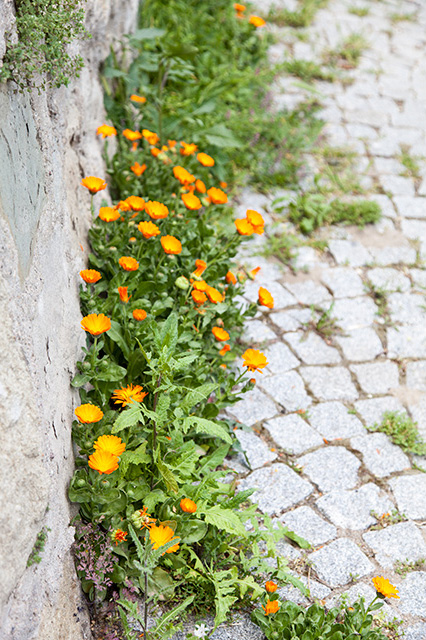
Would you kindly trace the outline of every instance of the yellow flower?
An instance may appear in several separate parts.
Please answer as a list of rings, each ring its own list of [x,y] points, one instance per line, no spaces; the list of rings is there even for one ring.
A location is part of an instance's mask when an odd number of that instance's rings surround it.
[[[193,144],[194,143],[188,144],[182,141],[180,144],[181,144],[180,154],[184,156],[187,156],[192,155],[196,152],[198,148],[197,145]]]
[[[207,154],[205,153],[198,153],[197,155],[197,159],[203,166],[208,167],[214,166],[215,162],[213,158]]]
[[[223,356],[231,349],[230,345],[226,344],[225,344],[221,350],[219,352],[220,355]]]
[[[195,262],[196,270],[191,274],[195,277],[200,277],[207,267],[207,263],[203,260],[199,259],[196,259]]]
[[[175,178],[183,185],[187,185],[190,184],[195,181],[195,176],[188,171],[183,167],[179,166],[175,166],[173,169],[173,173]]]
[[[243,366],[247,367],[249,371],[256,371],[258,370],[263,373],[260,369],[264,368],[268,363],[266,359],[265,355],[258,350],[252,349],[247,349],[242,356],[243,358]]]
[[[122,268],[127,271],[135,271],[139,268],[139,264],[136,259],[132,257],[124,256],[119,259],[119,263]]]
[[[214,204],[224,204],[228,202],[228,197],[226,193],[220,189],[219,188],[211,187],[207,192],[210,201]]]
[[[118,468],[118,457],[107,451],[105,451],[100,449],[95,451],[96,452],[89,457],[88,463],[91,468],[97,471],[101,474],[110,474]]]
[[[236,219],[234,222],[238,232],[240,235],[249,236],[253,234],[254,230],[253,226],[247,219],[243,218],[244,219]]]
[[[148,201],[145,206],[145,211],[151,218],[156,220],[159,219],[163,219],[167,217],[169,213],[167,206],[160,202],[156,201]]]
[[[166,254],[171,254],[176,255],[181,253],[182,249],[182,245],[180,241],[173,236],[167,235],[162,237],[160,241],[163,248]]]
[[[186,194],[182,194],[181,198],[186,208],[190,210],[199,210],[202,206],[202,204],[200,200],[197,196],[192,193],[188,193]]]
[[[189,513],[195,513],[197,509],[197,507],[196,503],[192,500],[188,498],[182,498],[180,502],[180,507],[184,512]]]
[[[84,281],[91,284],[98,282],[101,278],[102,277],[100,273],[96,270],[92,269],[87,269],[86,270],[82,270],[79,274]]]
[[[92,176],[89,176],[82,179],[81,185],[87,188],[92,195],[93,195],[100,191],[105,189],[107,185],[104,179]]]
[[[130,101],[131,100],[134,102],[142,104],[146,103],[147,100],[146,97],[140,96],[136,94],[132,94],[130,97]]]
[[[219,327],[212,327],[212,332],[217,341],[226,341],[230,339],[229,333],[225,330]]]
[[[115,127],[104,124],[97,128],[96,134],[98,135],[102,135],[102,138],[105,139],[106,137],[113,136],[117,134]]]
[[[93,446],[95,450],[100,450],[108,452],[118,457],[125,451],[126,445],[125,443],[121,441],[121,438],[114,435],[101,435],[96,441]]]
[[[167,544],[169,541],[176,540],[177,544],[167,550],[167,554],[178,550],[179,546],[178,542],[180,539],[179,537],[175,537],[173,529],[168,526],[159,524],[159,526],[155,525],[151,526],[149,530],[149,534],[153,549],[156,550]]]
[[[159,142],[160,138],[157,134],[146,129],[143,129],[142,132],[143,137],[145,138],[150,145],[155,145]]]
[[[224,298],[224,296],[216,289],[213,287],[209,286],[206,290],[206,294],[210,302],[211,302],[215,304],[223,302]]]
[[[126,201],[130,206],[133,211],[143,211],[145,208],[145,204],[146,204],[144,199],[140,197],[132,195],[127,198],[126,197]]]
[[[81,327],[86,331],[92,335],[96,336],[106,332],[111,329],[111,321],[108,317],[103,314],[90,314],[84,317],[81,322]]]
[[[209,286],[204,280],[199,280],[201,281],[194,281],[193,284],[193,288],[198,291],[205,292],[206,292]]]
[[[109,222],[117,220],[121,216],[120,211],[117,210],[111,207],[101,207],[99,211],[99,218],[105,222]]]
[[[153,223],[149,221],[143,221],[138,224],[138,229],[146,239],[150,239],[148,238],[154,237],[160,234],[160,230],[158,226]]]
[[[277,584],[272,581],[267,581],[265,584],[265,588],[267,592],[272,593],[276,591],[277,589]]]
[[[195,182],[195,187],[198,192],[203,194],[206,193],[206,187],[204,183],[204,182],[199,179],[198,178]]]
[[[129,129],[125,129],[122,133],[123,136],[130,141],[134,142],[142,138],[142,134],[138,131],[134,131]]]
[[[274,300],[272,296],[268,290],[266,288],[260,287],[258,293],[258,300],[260,305],[265,306],[271,309],[274,307]]]
[[[246,217],[249,223],[253,226],[253,230],[256,234],[260,235],[264,233],[264,225],[265,223],[263,217],[257,212],[253,210],[247,210]]]
[[[103,417],[103,412],[97,406],[87,403],[88,404],[83,404],[77,407],[74,412],[80,422],[85,424],[94,423],[100,421]]]
[[[380,594],[385,597],[390,598],[395,598],[399,599],[398,590],[396,587],[391,584],[389,580],[379,576],[372,578],[373,583],[378,594]]]
[[[114,390],[114,392],[111,398],[115,404],[121,404],[123,408],[125,406],[133,401],[142,402],[143,400],[148,394],[147,392],[144,392],[142,386],[130,384],[126,387]]]
[[[120,295],[120,300],[125,303],[129,302],[131,296],[128,295],[128,287],[121,286],[123,287],[118,287],[119,297]]]
[[[203,304],[207,301],[207,296],[203,292],[195,290],[194,289],[191,293],[194,302],[199,306]]]
[[[265,26],[266,22],[261,17],[252,15],[254,16],[251,16],[248,22],[257,28]]]
[[[227,283],[230,284],[236,285],[237,284],[237,280],[234,274],[230,271],[228,271],[225,278]]]

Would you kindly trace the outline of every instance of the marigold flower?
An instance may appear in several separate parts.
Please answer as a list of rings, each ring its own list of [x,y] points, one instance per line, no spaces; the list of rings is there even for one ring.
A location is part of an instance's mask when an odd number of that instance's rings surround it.
[[[114,400],[114,404],[120,404],[124,407],[134,401],[138,402],[142,402],[148,394],[147,392],[144,392],[142,386],[130,384],[125,387],[119,388],[121,389],[116,389],[111,397],[112,400]]]
[[[212,332],[214,336],[217,341],[226,341],[230,339],[230,336],[228,332],[220,327],[212,327]]]
[[[143,509],[138,510],[133,513],[131,517],[132,522],[134,523],[136,527],[140,528],[140,529],[145,527],[149,529],[152,525],[152,524],[156,522],[156,519],[151,517],[147,511],[147,507],[143,505]]]
[[[90,314],[82,318],[81,327],[86,331],[92,335],[97,336],[111,329],[111,321],[108,317],[103,314]]]
[[[399,599],[398,590],[396,587],[391,584],[389,580],[383,577],[377,576],[371,579],[373,583],[377,592],[383,596],[389,598],[394,598]]]
[[[195,290],[193,290],[192,292],[191,290],[191,295],[195,303],[200,306],[206,302],[207,300],[207,296],[203,292]]]
[[[130,96],[130,100],[131,100],[134,102],[142,104],[146,103],[147,100],[146,97],[137,95],[138,94],[133,94]]]
[[[90,467],[101,474],[110,474],[118,468],[119,458],[108,451],[100,449],[95,451],[95,453],[89,456],[88,463]]]
[[[261,267],[257,267],[253,269],[248,274],[251,279],[254,279],[257,274],[261,269]]]
[[[134,319],[138,321],[142,321],[147,317],[147,313],[145,310],[141,309],[135,309],[132,314]]]
[[[194,143],[188,144],[184,142],[182,140],[180,144],[181,144],[180,155],[186,156],[193,155],[197,150],[198,149],[197,145],[193,144]]]
[[[264,368],[268,363],[264,354],[258,350],[252,349],[251,348],[246,350],[242,356],[243,358],[243,366],[247,367],[249,371],[255,371],[259,370],[262,374],[263,373],[260,369]]]
[[[174,176],[181,184],[186,186],[186,185],[190,184],[195,181],[195,176],[188,171],[184,167],[180,166],[175,166],[173,169],[173,174]]]
[[[199,210],[202,206],[202,204],[200,200],[197,196],[192,193],[185,193],[187,194],[182,194],[181,198],[186,208],[190,210]]]
[[[151,146],[150,151],[153,157],[158,157],[158,156],[161,152],[161,150],[156,147],[152,147]]]
[[[77,407],[74,412],[78,419],[81,423],[86,424],[94,423],[99,421],[103,418],[103,414],[102,410],[93,404],[87,403],[88,404],[83,404]]]
[[[132,142],[136,141],[142,138],[142,134],[138,131],[134,131],[129,129],[126,129],[122,131],[122,135],[127,139]]]
[[[115,127],[107,125],[108,124],[103,124],[97,128],[96,133],[98,135],[102,135],[103,140],[107,137],[113,136],[117,134]]]
[[[272,593],[273,593],[278,589],[277,584],[272,581],[267,581],[265,584],[265,588],[267,592]]]
[[[145,171],[147,167],[146,163],[141,165],[137,162],[135,162],[130,168],[134,173],[137,176],[141,176]]]
[[[260,305],[265,306],[271,309],[274,307],[274,300],[272,296],[268,290],[266,288],[260,287],[258,293],[258,301]]]
[[[265,20],[258,16],[256,16],[252,15],[254,16],[250,16],[249,23],[256,27],[257,28],[265,26],[266,23]]]
[[[92,284],[97,282],[102,278],[101,273],[96,270],[92,269],[87,269],[80,271],[80,273],[79,274],[84,281],[89,284]]]
[[[198,192],[203,194],[206,193],[206,187],[203,181],[199,179],[198,178],[195,182],[195,187]]]
[[[226,193],[220,189],[219,188],[211,187],[207,192],[208,195],[210,200],[213,204],[224,204],[228,202],[228,197]]]
[[[180,507],[184,512],[189,513],[195,513],[197,509],[197,507],[196,503],[192,500],[188,498],[182,498],[180,502]]]
[[[199,280],[201,281],[194,281],[192,284],[193,288],[198,291],[205,292],[206,292],[209,286],[204,280]]]
[[[160,138],[157,134],[146,129],[143,129],[142,132],[143,137],[145,138],[150,145],[155,145],[159,142]]]
[[[195,262],[196,269],[193,273],[194,277],[200,277],[207,267],[207,263],[203,260],[199,259],[196,259]]]
[[[275,613],[279,610],[280,605],[277,599],[272,601],[268,600],[266,604],[266,607],[262,605],[262,607],[265,611],[265,615],[267,615]]]
[[[247,210],[246,217],[248,221],[253,227],[254,233],[260,235],[264,233],[264,225],[265,223],[263,217],[257,212],[253,210]]]
[[[137,150],[138,146],[138,141],[134,141],[132,144],[131,149],[132,152],[135,152]]]
[[[181,253],[182,249],[182,244],[178,239],[173,236],[166,235],[162,237],[160,241],[163,248],[166,254],[171,254],[176,255]]]
[[[230,284],[236,285],[237,284],[237,280],[234,274],[230,271],[228,271],[225,278],[227,283]]]
[[[235,225],[239,234],[242,235],[247,236],[251,236],[254,232],[254,228],[252,224],[245,218],[241,219],[236,219],[234,222]]]
[[[242,12],[246,10],[246,6],[242,4],[238,3],[234,3],[234,9],[239,12]]]
[[[225,344],[219,352],[220,355],[223,356],[229,351],[230,351],[231,348],[229,344]]]
[[[216,289],[213,287],[209,286],[206,290],[206,294],[210,302],[214,303],[215,304],[220,303],[224,300],[224,296]]]
[[[219,184],[222,189],[226,189],[228,186],[227,182],[221,181]]]
[[[102,179],[97,177],[89,176],[82,179],[81,185],[87,188],[92,195],[93,195],[100,191],[105,189],[107,186],[106,182]]]
[[[127,256],[124,256],[119,259],[119,263],[122,268],[127,271],[135,271],[139,268],[139,264],[135,258]]]
[[[111,207],[101,207],[98,215],[100,219],[106,222],[111,222],[116,220],[121,217],[119,216],[121,215],[119,211]]]
[[[131,207],[128,201],[126,200],[121,200],[115,205],[115,209],[118,210],[120,210],[122,212],[126,212],[131,210]]]
[[[138,229],[146,239],[150,239],[148,238],[154,237],[160,234],[160,230],[158,226],[153,223],[149,221],[143,221],[138,224]]]
[[[128,533],[120,529],[117,529],[112,532],[111,537],[112,540],[115,541],[116,547],[119,543],[127,541],[126,540],[126,536],[127,538]]]
[[[148,201],[145,206],[145,211],[151,218],[156,220],[158,219],[162,219],[167,217],[169,213],[167,206],[157,201]]]
[[[175,537],[174,532],[172,528],[168,526],[159,524],[161,525],[154,525],[150,527],[149,532],[150,540],[152,544],[152,548],[156,550],[167,544],[169,542],[173,540],[179,541],[181,539],[179,537]],[[178,543],[166,551],[169,553],[176,551],[179,547]]]
[[[126,198],[126,201],[130,206],[133,211],[143,211],[145,208],[145,201],[143,198],[136,196],[133,195]]]
[[[168,145],[169,149],[173,149],[176,146],[177,142],[176,140],[168,140]]]
[[[201,164],[206,167],[210,167],[214,166],[215,162],[213,158],[207,154],[205,153],[198,153],[197,155],[197,159],[200,163]]]
[[[121,441],[121,438],[114,435],[101,435],[96,441],[93,446],[95,450],[101,450],[106,451],[118,457],[125,451],[126,445],[125,443]]]
[[[125,303],[129,302],[131,296],[128,295],[128,287],[121,286],[123,287],[118,287],[119,297],[120,295],[120,300]]]

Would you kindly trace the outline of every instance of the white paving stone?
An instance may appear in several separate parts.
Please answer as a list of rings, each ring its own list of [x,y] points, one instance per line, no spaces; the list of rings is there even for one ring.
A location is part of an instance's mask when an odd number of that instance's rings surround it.
[[[426,391],[426,360],[421,360],[414,362],[408,362],[406,366],[406,386],[412,389],[417,389],[422,391]]]
[[[340,538],[310,555],[310,559],[319,577],[323,580],[331,587],[343,586],[351,582],[354,575],[361,577],[369,574],[374,571],[374,566],[367,557],[360,549],[355,542],[346,538]]]
[[[344,298],[362,296],[365,292],[362,280],[358,274],[350,268],[338,267],[336,268],[330,269],[322,273],[321,278],[322,282],[331,290],[335,298]]]
[[[426,544],[418,527],[412,522],[402,522],[382,529],[374,531],[369,531],[363,535],[363,539],[374,551],[377,562],[385,568],[392,569],[397,561],[404,562],[414,562],[422,558],[426,558]]]
[[[344,298],[336,300],[331,313],[334,318],[336,318],[339,326],[346,331],[350,332],[353,330],[365,328],[371,326],[374,322],[378,310],[377,306],[369,296],[352,298]]]
[[[425,303],[423,296],[419,294],[399,293],[394,293],[388,296],[388,305],[392,322],[408,325],[416,325],[426,321],[426,312],[424,307]]]
[[[276,459],[277,454],[271,451],[267,445],[258,436],[253,433],[241,430],[235,430],[235,435],[238,439],[245,453],[251,469],[255,469],[263,466],[263,465]],[[242,464],[246,464],[246,461],[243,455],[239,454],[238,459]]]
[[[357,530],[364,529],[376,523],[376,518],[371,514],[374,512],[379,515],[389,512],[394,508],[393,504],[379,488],[378,486],[372,483],[368,483],[357,489],[352,491],[341,489],[336,489],[324,495],[317,500],[316,505],[325,516],[335,525],[344,529]]]
[[[411,286],[409,278],[399,271],[392,268],[375,268],[369,270],[367,276],[374,287],[378,289],[383,289],[387,292],[404,291],[409,291]]]
[[[290,309],[287,311],[282,311],[275,313],[271,313],[269,317],[273,324],[283,331],[294,331],[299,329],[310,321],[312,314],[311,310],[307,308],[298,308],[296,309]]]
[[[319,400],[345,400],[352,401],[358,398],[358,393],[351,379],[349,371],[343,367],[318,367],[300,367],[300,373],[314,395]]]
[[[387,329],[388,357],[392,359],[403,358],[426,358],[426,323],[421,324],[415,324],[403,325],[396,328],[391,327]]]
[[[372,433],[362,436],[358,436],[351,439],[351,447],[356,450],[362,453],[363,461],[368,470],[376,477],[381,478],[388,476],[395,472],[411,468],[410,462],[408,458],[399,447],[391,443],[387,436],[383,433]]]
[[[283,337],[296,353],[301,360],[306,364],[320,365],[321,364],[335,364],[340,362],[341,358],[338,351],[334,348],[326,344],[324,340],[318,335],[312,331],[307,332],[287,333]]]
[[[400,412],[404,411],[403,405],[394,396],[386,396],[384,397],[355,401],[355,407],[357,411],[361,416],[367,426],[371,426],[376,423],[380,423],[385,412]]]
[[[337,533],[336,527],[325,521],[308,506],[303,506],[287,512],[280,517],[281,522],[291,530],[308,541],[311,545],[316,546],[327,542],[336,537]]]
[[[426,198],[422,197],[400,196],[395,196],[394,201],[398,214],[403,217],[410,218],[426,218]]]
[[[309,422],[326,440],[331,441],[337,439],[343,439],[358,435],[362,435],[366,432],[359,419],[354,415],[349,413],[349,409],[339,402],[334,401],[330,402],[323,402],[315,405],[309,408],[308,417]]]
[[[382,361],[378,362],[368,363],[349,366],[350,370],[355,374],[361,387],[364,392],[379,395],[388,393],[390,389],[395,388],[399,386],[399,372],[398,367],[395,363],[387,361]]]
[[[411,475],[406,475],[392,478],[389,482],[396,500],[399,511],[409,518],[415,520],[426,520],[426,474],[420,473],[416,473]]]
[[[273,340],[277,338],[276,334],[270,329],[266,323],[259,320],[252,320],[245,324],[244,332],[241,338],[243,342],[248,344],[255,345],[260,344],[264,342]]]
[[[405,579],[398,584],[400,600],[399,607],[402,613],[407,613],[415,616],[422,615],[424,618],[424,613],[426,610],[426,571],[419,571],[408,574]]]
[[[255,388],[243,395],[243,399],[228,409],[229,413],[233,415],[237,420],[249,426],[253,426],[256,422],[270,418],[277,414],[278,410],[274,402],[257,388]]]
[[[279,416],[266,422],[264,426],[269,432],[272,438],[279,447],[292,454],[300,454],[312,448],[322,445],[323,441],[319,434],[313,429],[297,414],[290,414],[285,416]]]
[[[298,458],[298,462],[303,468],[305,474],[318,486],[319,490],[323,492],[332,491],[338,488],[351,489],[358,483],[358,470],[360,466],[360,461],[351,453],[346,448],[339,446],[331,446],[322,448]]]
[[[353,240],[334,239],[329,241],[329,249],[334,258],[339,265],[348,265],[352,267],[358,267],[366,265],[373,262],[373,255],[360,243]]]
[[[261,388],[265,391],[288,411],[295,411],[299,409],[306,409],[312,402],[306,391],[303,380],[297,372],[293,371],[285,373],[266,377],[260,382]]]
[[[315,303],[315,305],[331,301],[331,296],[325,287],[311,280],[305,280],[307,281],[292,283],[286,283],[285,286],[299,303],[311,305]]]
[[[373,328],[366,328],[352,330],[349,335],[341,336],[336,336],[335,340],[342,350],[346,359],[353,362],[361,362],[374,359],[383,353],[383,347],[379,337]]]
[[[264,352],[268,362],[268,364],[264,371],[264,376],[286,372],[299,366],[300,362],[293,354],[287,346],[281,342],[276,342],[269,346]]]

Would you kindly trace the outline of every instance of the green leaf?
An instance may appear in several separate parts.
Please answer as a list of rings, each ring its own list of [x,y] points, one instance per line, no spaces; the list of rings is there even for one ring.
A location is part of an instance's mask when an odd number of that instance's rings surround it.
[[[195,594],[187,598],[181,603],[167,613],[162,615],[157,625],[152,631],[156,634],[158,634],[164,626],[171,622],[176,618],[180,616],[189,606],[195,598]]]
[[[175,493],[179,492],[178,491],[178,485],[175,476],[169,466],[165,462],[164,464],[159,458],[157,461],[157,467],[164,481],[168,491]]]
[[[120,381],[126,376],[127,370],[113,362],[110,362],[105,370],[97,373],[95,378],[100,381],[110,382],[115,381]]]
[[[76,388],[82,387],[83,386],[90,381],[91,377],[87,374],[83,374],[79,373],[80,374],[76,374],[71,382],[71,385]]]
[[[155,489],[146,495],[143,499],[143,505],[147,507],[148,512],[152,512],[155,508],[157,504],[162,503],[167,499],[166,495],[163,491],[159,489]]]
[[[159,335],[159,351],[166,345],[172,353],[177,343],[178,333],[178,319],[177,314],[173,312],[169,315],[167,319],[162,325]]]
[[[232,439],[229,433],[220,425],[207,419],[194,416],[189,416],[182,421],[182,428],[185,433],[188,431],[190,427],[194,427],[197,433],[207,434],[213,437],[217,437],[230,444],[232,444]]]
[[[218,384],[214,383],[205,383],[199,387],[190,391],[183,399],[179,407],[184,411],[189,411],[197,404],[209,397],[214,390],[218,388]]]
[[[203,509],[200,513],[203,513],[205,517],[205,522],[217,527],[219,530],[223,530],[234,535],[246,537],[247,533],[237,514],[233,511],[229,509],[223,509],[218,505],[207,509]]]
[[[115,434],[126,428],[133,426],[139,422],[143,422],[142,412],[139,403],[132,402],[125,410],[121,412],[115,421],[114,425],[111,432],[113,434]]]
[[[129,353],[129,347],[124,337],[122,325],[116,321],[111,320],[111,328],[108,332],[108,337],[119,346],[125,357],[128,359]]]
[[[296,543],[300,548],[305,549],[309,549],[311,548],[311,544],[306,540],[292,531],[291,532],[287,527],[283,527],[285,536]]]
[[[204,131],[203,134],[206,140],[209,144],[223,148],[237,148],[242,146],[242,144],[233,134],[231,130],[227,128],[224,124],[218,124]]]
[[[152,27],[153,28],[148,28],[138,29],[128,36],[132,39],[141,41],[143,40],[154,39],[158,37],[162,37],[166,33],[165,29],[156,28]]]
[[[119,467],[121,476],[125,475],[130,464],[143,464],[151,462],[151,458],[149,454],[146,453],[147,443],[145,440],[135,451],[126,451],[121,455],[120,460]]]
[[[184,370],[193,362],[199,357],[199,352],[197,352],[186,356],[184,356],[176,360],[175,360],[173,368],[176,371],[182,371]]]
[[[191,519],[182,529],[181,534],[182,540],[187,544],[192,544],[201,540],[205,535],[208,529],[207,525],[204,521],[195,519]]]
[[[157,595],[163,594],[169,597],[173,594],[174,588],[174,584],[173,580],[169,574],[164,569],[160,567],[156,567],[152,573],[148,578],[148,595],[159,594]]]
[[[145,559],[146,553],[145,549],[142,545],[139,538],[134,530],[132,525],[129,523],[127,524],[129,531],[130,535],[136,547],[137,554],[139,559],[142,565],[145,563]]]

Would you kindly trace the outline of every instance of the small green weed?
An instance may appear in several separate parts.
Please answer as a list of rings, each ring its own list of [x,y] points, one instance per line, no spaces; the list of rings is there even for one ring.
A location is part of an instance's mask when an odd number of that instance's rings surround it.
[[[420,168],[418,160],[422,159],[418,156],[412,156],[409,152],[409,147],[401,145],[401,153],[398,159],[404,165],[405,169],[400,175],[407,177],[420,178]]]
[[[370,10],[369,7],[359,7],[354,5],[354,6],[349,7],[348,11],[352,14],[361,17],[367,16],[368,15]]]
[[[426,455],[426,444],[418,433],[417,427],[417,423],[412,420],[408,415],[402,412],[385,412],[381,424],[377,423],[367,428],[371,431],[376,432],[383,432],[389,436],[393,443],[401,447],[404,451],[420,455]]]
[[[27,567],[29,567],[36,563],[37,564],[41,562],[41,557],[40,555],[44,550],[45,545],[50,528],[43,527],[38,534],[32,550],[28,558],[27,563]]]
[[[285,71],[290,74],[298,77],[307,82],[311,82],[314,80],[319,80],[333,82],[337,77],[335,71],[329,70],[326,69],[312,61],[297,59],[285,62],[283,66]]]
[[[302,324],[306,331],[313,331],[323,338],[330,345],[333,335],[340,335],[344,332],[338,324],[336,319],[331,315],[334,306],[334,302],[327,310],[311,305],[311,318],[309,322]]]
[[[277,9],[273,6],[268,15],[268,21],[273,22],[279,26],[287,26],[295,28],[301,28],[309,26],[315,16],[316,12],[327,4],[328,0],[299,0],[299,9],[295,11],[291,11],[286,9]]]
[[[364,191],[360,184],[356,168],[358,154],[352,149],[348,147],[336,147],[325,145],[315,149],[314,153],[318,163],[318,171],[321,176],[321,183],[317,186],[322,193],[360,194]]]
[[[323,59],[325,63],[331,66],[339,66],[345,68],[355,68],[358,64],[364,50],[367,48],[368,44],[366,40],[361,34],[354,33],[349,36],[334,50],[326,50],[323,55]]]
[[[369,281],[366,285],[366,289],[373,299],[379,309],[377,313],[384,321],[384,326],[390,326],[392,325],[389,307],[388,306],[388,292],[383,287],[379,287],[375,286]]]
[[[407,560],[403,561],[397,560],[394,566],[394,571],[400,575],[405,576],[409,573],[413,571],[423,571],[426,567],[426,558],[420,558],[415,561],[411,562]]]
[[[379,613],[379,615],[374,617],[374,623],[378,629],[384,631],[388,640],[397,640],[405,636],[404,630],[399,629],[403,623],[403,620],[395,617],[392,619],[385,619],[382,613]]]
[[[415,21],[417,17],[416,13],[401,13],[395,12],[390,15],[390,19],[394,24],[400,22],[405,21],[409,21],[413,22]]]
[[[379,514],[373,510],[370,511],[370,514],[377,520],[377,524],[372,526],[370,530],[379,530],[384,528],[387,526],[399,523],[407,520],[406,514],[400,513],[396,508],[390,512]]]

